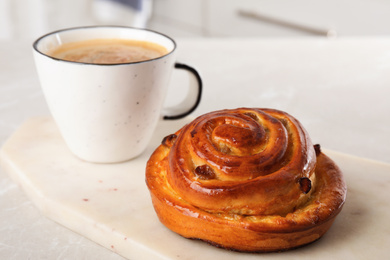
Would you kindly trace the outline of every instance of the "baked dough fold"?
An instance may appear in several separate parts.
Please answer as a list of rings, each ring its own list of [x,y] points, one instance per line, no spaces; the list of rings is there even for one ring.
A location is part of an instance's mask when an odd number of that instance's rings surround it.
[[[149,159],[146,170],[146,180],[156,212],[161,222],[170,229],[184,237],[203,240],[220,247],[239,251],[258,252],[281,251],[301,246],[319,239],[330,227],[336,215],[340,212],[346,198],[346,187],[341,171],[332,160],[322,153],[318,145],[313,146],[308,134],[299,121],[287,113],[273,109],[239,108],[239,109],[215,111],[197,118],[172,135],[166,137]]]

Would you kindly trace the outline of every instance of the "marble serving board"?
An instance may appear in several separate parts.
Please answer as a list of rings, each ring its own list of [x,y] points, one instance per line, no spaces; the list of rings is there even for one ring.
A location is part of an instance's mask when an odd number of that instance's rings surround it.
[[[1,149],[0,157],[1,165],[14,181],[18,183],[28,196],[42,213],[49,218],[103,246],[129,259],[238,259],[323,259],[387,259],[390,252],[390,206],[389,200],[390,190],[390,165],[358,158],[335,152],[323,150],[335,160],[344,172],[348,187],[347,201],[342,211],[327,234],[317,242],[302,248],[281,253],[255,254],[238,253],[216,248],[200,241],[185,239],[165,228],[159,221],[153,209],[145,182],[144,171],[146,162],[163,137],[175,131],[189,120],[161,121],[148,148],[140,157],[127,162],[115,164],[94,164],[82,161],[72,155],[64,143],[53,120],[49,117],[37,117],[27,121],[11,136]]]

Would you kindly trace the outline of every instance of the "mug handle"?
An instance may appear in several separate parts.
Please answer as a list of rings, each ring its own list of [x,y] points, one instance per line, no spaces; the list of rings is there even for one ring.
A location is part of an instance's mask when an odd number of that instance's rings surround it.
[[[192,67],[185,64],[179,63],[175,63],[175,69],[181,69],[186,70],[194,76],[190,84],[190,88],[188,93],[185,99],[181,103],[174,107],[165,110],[163,118],[165,120],[174,120],[182,118],[186,116],[195,110],[198,106],[200,102],[202,93],[203,84],[200,75],[197,70]]]

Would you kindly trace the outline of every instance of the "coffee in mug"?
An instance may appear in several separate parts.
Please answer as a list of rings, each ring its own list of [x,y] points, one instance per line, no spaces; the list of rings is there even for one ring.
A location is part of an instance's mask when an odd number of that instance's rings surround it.
[[[50,111],[69,149],[78,157],[85,161],[101,163],[114,163],[128,160],[137,156],[144,151],[151,138],[159,119],[179,119],[191,113],[199,104],[202,90],[202,82],[198,72],[190,66],[176,62],[176,42],[168,36],[150,30],[116,26],[92,26],[65,29],[47,34],[36,40],[33,45],[33,52],[37,70],[43,92]],[[168,88],[170,76],[174,68],[187,70],[192,80],[187,96],[184,101],[177,106],[170,109],[162,108]]]
[[[83,41],[64,43],[47,54],[58,59],[85,63],[106,64],[125,63],[138,62],[152,59],[160,57],[168,53],[166,48],[158,44],[152,42],[121,39],[95,39]]]

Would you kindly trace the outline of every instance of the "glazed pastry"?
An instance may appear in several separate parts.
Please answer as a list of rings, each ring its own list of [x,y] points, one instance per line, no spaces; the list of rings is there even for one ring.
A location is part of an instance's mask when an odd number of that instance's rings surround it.
[[[197,118],[173,134],[166,137],[152,155],[147,164],[146,173],[146,180],[155,210],[161,222],[168,228],[186,238],[199,239],[216,246],[237,251],[256,252],[282,251],[302,246],[318,239],[327,231],[342,208],[346,197],[346,186],[341,171],[331,159],[321,152],[319,145],[314,146],[302,125],[291,115],[278,110],[241,108],[232,110],[223,110],[209,113]]]

